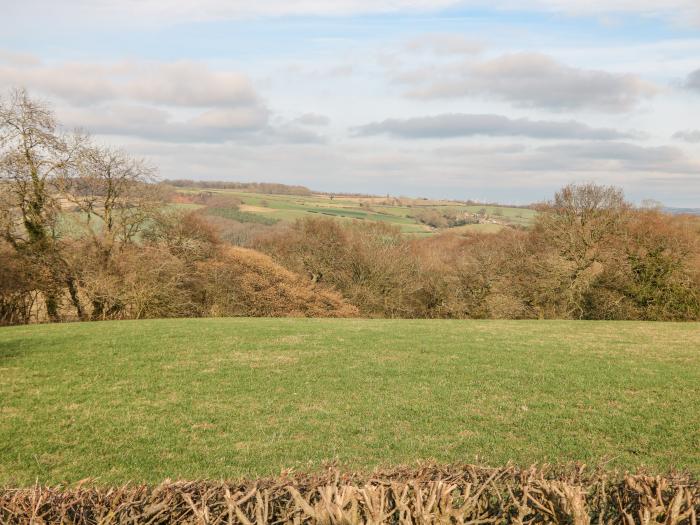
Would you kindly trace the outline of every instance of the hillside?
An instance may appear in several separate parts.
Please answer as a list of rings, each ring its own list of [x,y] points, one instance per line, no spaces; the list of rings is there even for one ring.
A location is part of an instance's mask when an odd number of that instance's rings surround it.
[[[195,200],[203,195],[210,195],[221,200],[227,197],[230,201],[228,205],[208,206],[206,214],[242,222],[265,224],[316,216],[330,217],[345,221],[379,222],[394,225],[406,233],[423,235],[445,230],[493,233],[509,226],[529,226],[535,215],[534,209],[486,204],[478,204],[455,201],[389,197],[337,195],[314,193],[309,195],[264,193],[248,190],[224,189],[201,187],[178,187],[175,199],[181,205],[190,205],[190,198]]]
[[[354,470],[380,465],[413,464],[418,460],[465,461],[491,464],[580,461],[614,468],[685,469],[699,474],[698,439],[700,395],[700,324],[576,322],[330,320],[310,319],[188,319],[21,326],[0,328],[0,485],[71,482],[90,477],[103,484],[131,481],[158,482],[165,478],[225,478],[279,473],[282,468],[313,470],[329,459]]]

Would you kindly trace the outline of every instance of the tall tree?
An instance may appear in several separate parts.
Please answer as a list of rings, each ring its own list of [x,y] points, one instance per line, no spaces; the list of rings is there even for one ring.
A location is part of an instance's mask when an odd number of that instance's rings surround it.
[[[78,306],[74,280],[66,272],[57,247],[60,203],[56,190],[56,181],[73,167],[76,157],[84,143],[84,138],[78,134],[67,136],[58,132],[54,114],[46,105],[30,98],[25,90],[19,89],[11,92],[8,100],[0,100],[0,203],[1,235],[16,251],[38,267],[49,277],[43,284],[43,291],[48,316],[53,320],[59,320],[59,300],[62,290],[66,285],[74,302]]]
[[[121,253],[124,247],[134,242],[142,231],[160,212],[163,202],[156,185],[152,184],[156,170],[140,159],[134,158],[124,151],[100,146],[90,145],[82,148],[75,161],[75,169],[66,171],[58,178],[58,186],[64,199],[71,203],[75,212],[71,216],[85,232],[91,248],[84,253],[91,253],[92,272],[108,276],[112,274],[115,256]],[[91,304],[91,318],[100,319],[106,314],[104,297],[99,294],[89,294]]]
[[[565,264],[569,266],[569,284],[565,295],[568,303],[568,315],[577,318],[585,318],[588,314],[588,295],[600,278],[610,258],[610,248],[618,244],[617,238],[623,234],[631,207],[625,200],[623,192],[618,188],[590,183],[586,184],[566,186],[556,193],[552,201],[542,206],[536,222],[536,233],[546,239],[547,243],[555,249]]]

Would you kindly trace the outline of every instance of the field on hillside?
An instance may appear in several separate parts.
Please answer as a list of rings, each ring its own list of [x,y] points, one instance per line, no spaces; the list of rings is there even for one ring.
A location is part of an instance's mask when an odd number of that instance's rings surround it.
[[[488,464],[581,461],[616,468],[684,469],[700,474],[700,324],[571,322],[439,321],[280,319],[184,319],[21,326],[0,329],[0,484],[75,482],[89,476],[104,484],[131,481],[158,482],[165,478],[226,478],[279,473],[281,469],[313,470],[330,459],[347,468],[360,469],[426,460],[475,462]]]
[[[265,224],[277,221],[288,221],[311,216],[330,217],[341,220],[352,221],[381,222],[391,224],[400,228],[405,233],[426,234],[435,230],[415,217],[418,212],[428,210],[440,213],[463,214],[479,214],[483,223],[458,227],[458,231],[478,231],[486,233],[498,231],[505,225],[528,226],[535,216],[535,210],[503,206],[479,205],[469,205],[451,201],[441,201],[421,199],[370,197],[331,196],[323,194],[316,194],[308,196],[254,193],[246,191],[211,189],[201,190],[194,188],[179,190],[185,195],[202,191],[235,197],[242,202],[239,210],[231,211],[221,210],[215,214],[243,222],[257,222]]]

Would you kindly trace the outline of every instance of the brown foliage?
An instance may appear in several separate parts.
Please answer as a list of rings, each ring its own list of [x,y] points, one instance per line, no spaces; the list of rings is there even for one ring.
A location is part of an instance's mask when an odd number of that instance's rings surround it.
[[[266,252],[283,265],[296,273],[307,276],[313,283],[319,283],[337,289],[366,316],[410,317],[414,307],[413,302],[417,285],[413,278],[419,273],[415,260],[409,256],[409,247],[397,229],[378,223],[355,225],[343,225],[332,219],[310,218],[256,239],[253,246]]]
[[[101,253],[89,244],[74,250],[81,256],[74,264],[80,267],[79,278],[81,292],[90,308],[91,319],[129,319],[167,317],[246,316],[352,317],[357,315],[357,309],[346,303],[338,293],[322,289],[275,263],[266,255],[249,250],[222,245],[211,226],[196,214],[178,214],[168,213],[160,216],[145,234],[143,244],[124,246],[118,256],[101,263]]]
[[[460,236],[447,234],[414,240],[382,225],[347,225],[328,219],[311,218],[257,237],[252,244],[289,269],[337,290],[365,316],[424,318],[494,318],[700,320],[700,221],[687,217],[676,217],[649,209],[635,209],[625,202],[619,190],[591,185],[565,187],[550,204],[542,206],[535,227],[529,231],[506,229],[497,234]]]
[[[624,286],[640,319],[660,320],[689,320],[698,318],[700,310],[700,235],[698,235],[698,221],[683,217],[669,217],[655,210],[639,211],[630,221],[627,231],[627,242],[625,246],[625,253],[630,276]]]
[[[14,249],[7,243],[0,239],[0,325],[22,324],[30,321],[38,299],[37,280],[41,280],[36,267],[25,257],[20,257]]]
[[[85,248],[80,252],[82,269],[79,278],[81,292],[89,309],[89,318],[94,320],[103,319],[131,319],[177,317],[199,317],[200,309],[191,293],[192,276],[187,261],[174,254],[163,245],[125,246],[117,257],[111,258],[107,264],[100,264],[99,255]],[[92,259],[85,257],[92,254]]]
[[[358,313],[356,308],[346,303],[338,293],[323,289],[284,268],[262,253],[242,248],[230,247],[221,250],[214,259],[197,263],[196,272],[199,277],[206,309],[204,314],[208,316],[332,317],[355,317]]]
[[[461,465],[447,467],[428,465],[412,470],[377,471],[369,475],[345,473],[332,469],[317,475],[284,475],[279,478],[225,482],[167,482],[155,487],[136,485],[102,488],[85,483],[72,488],[36,486],[24,489],[0,488],[0,520],[4,523],[71,523],[77,525],[138,523],[243,524],[282,523],[286,524],[319,523],[333,524],[496,523],[532,524],[541,523],[587,525],[592,523],[625,525],[659,523],[670,525],[696,525],[700,511],[700,483],[685,476],[614,475],[571,467],[562,469],[505,467],[498,469]]]

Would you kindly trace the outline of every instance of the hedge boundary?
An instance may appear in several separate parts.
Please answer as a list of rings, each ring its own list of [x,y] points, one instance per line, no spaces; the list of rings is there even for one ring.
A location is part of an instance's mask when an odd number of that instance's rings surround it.
[[[101,487],[89,479],[73,486],[37,486],[26,488],[0,487],[0,523],[7,524],[171,524],[179,523],[205,525],[278,523],[283,524],[432,524],[443,523],[466,524],[569,524],[573,525],[614,524],[630,525],[637,524],[697,525],[700,514],[700,481],[684,474],[652,475],[642,473],[622,475],[583,467],[514,467],[490,468],[471,465],[432,465],[379,471],[369,474],[343,472],[333,467],[316,474],[283,473],[280,477],[230,482],[198,481],[166,481],[156,486],[129,484],[117,487]]]

